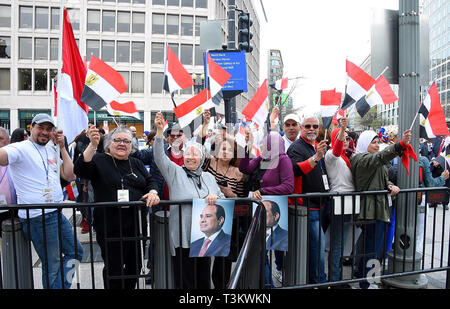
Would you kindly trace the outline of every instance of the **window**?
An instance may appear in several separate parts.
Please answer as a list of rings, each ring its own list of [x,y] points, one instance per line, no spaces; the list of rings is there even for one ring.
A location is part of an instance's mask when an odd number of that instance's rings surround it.
[[[167,0],[167,5],[170,6],[179,6],[179,0]]]
[[[129,12],[123,12],[119,11],[117,17],[117,32],[125,32],[129,33],[130,31],[130,27],[131,17]]]
[[[152,0],[152,4],[155,5],[160,5],[164,6],[165,4],[165,0]]]
[[[118,41],[117,44],[117,62],[129,62],[130,60],[130,42],[120,41]]]
[[[130,0],[118,0],[118,3],[130,3]]]
[[[115,51],[114,45],[114,41],[102,41],[102,50],[101,59],[106,62],[114,62],[115,60],[114,50]]]
[[[144,93],[144,72],[132,72],[131,77],[131,92],[134,93]]]
[[[86,51],[87,59],[90,60],[92,54],[99,58],[100,56],[100,44],[99,40],[87,40],[86,45]]]
[[[164,15],[162,14],[153,14],[152,17],[152,33],[155,34],[164,34]]]
[[[113,11],[103,11],[102,22],[102,31],[106,31],[113,32],[115,31],[115,12]]]
[[[34,72],[34,90],[37,91],[46,91],[48,88],[47,76],[48,74],[47,69],[35,69]]]
[[[0,5],[0,27],[11,27],[11,7],[8,5]],[[9,91],[9,88],[8,89]]]
[[[193,16],[182,16],[181,19],[181,35],[190,36],[194,35],[193,34]]]
[[[163,64],[164,62],[164,43],[152,43],[152,47],[151,62],[153,64]]]
[[[35,51],[34,60],[48,60],[48,39],[46,38],[36,38],[35,41]]]
[[[8,68],[0,68],[0,90],[10,90],[10,69]]]
[[[100,31],[100,10],[88,10],[87,13],[87,31]]]
[[[36,14],[35,15],[35,28],[38,29],[48,29],[49,24],[48,21],[48,17],[49,19],[48,12],[49,14],[48,8],[42,7],[36,7],[35,10]]]
[[[127,71],[118,71],[123,77],[125,81],[127,88],[127,92],[129,92],[129,72]]]
[[[193,57],[193,45],[181,44],[181,58],[180,60],[182,64],[187,65],[192,65]]]
[[[133,17],[132,32],[135,33],[144,33],[145,31],[145,13],[143,13],[133,12]]]
[[[51,8],[51,29],[59,29],[59,8]]]
[[[58,60],[58,53],[59,47],[58,45],[59,39],[55,38],[51,38],[50,41],[50,60]]]
[[[207,0],[195,0],[196,6],[196,8],[207,8]]]
[[[178,35],[179,33],[179,16],[177,15],[167,15],[167,29],[166,34],[169,35]]]
[[[73,30],[79,30],[80,14],[80,13],[79,9],[68,9],[67,11]]]
[[[145,43],[143,42],[133,42],[132,45],[132,60],[131,58],[132,63],[144,63],[145,61]]]
[[[157,73],[153,72],[152,74],[151,72],[151,93],[162,93],[162,86],[164,73]]]
[[[181,6],[184,7],[193,7],[193,0],[181,0]]]
[[[19,38],[19,59],[32,59],[32,39],[30,38]]]
[[[10,37],[0,37],[0,58],[4,58],[8,59],[11,58],[11,41]]]
[[[31,69],[18,69],[18,90],[31,90],[32,83],[32,79],[31,78],[32,74]]]
[[[145,0],[133,0],[133,4],[145,4]]]
[[[32,7],[22,6],[20,6],[19,9],[19,28],[32,28],[33,18],[33,11]]]
[[[200,22],[205,21],[207,21],[207,17],[200,16],[196,16],[195,21],[195,36],[199,37],[200,35]]]
[[[199,45],[195,45],[195,60],[194,65],[199,66],[204,64],[203,52],[200,50],[200,46]]]

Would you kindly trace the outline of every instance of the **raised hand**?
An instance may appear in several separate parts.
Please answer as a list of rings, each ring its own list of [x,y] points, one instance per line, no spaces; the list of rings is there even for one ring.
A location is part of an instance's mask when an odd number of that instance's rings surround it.
[[[91,144],[94,148],[97,148],[99,144],[100,139],[100,135],[99,131],[97,127],[91,124],[90,124],[86,135],[89,139]]]

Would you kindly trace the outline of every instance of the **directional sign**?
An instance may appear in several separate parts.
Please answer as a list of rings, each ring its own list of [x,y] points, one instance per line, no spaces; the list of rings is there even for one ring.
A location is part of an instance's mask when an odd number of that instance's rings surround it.
[[[244,51],[210,51],[209,53],[211,57],[215,62],[229,73],[231,74],[231,77],[221,90],[224,92],[230,91],[237,92],[248,92],[247,83],[247,73],[246,56]],[[204,62],[206,63],[206,57]]]

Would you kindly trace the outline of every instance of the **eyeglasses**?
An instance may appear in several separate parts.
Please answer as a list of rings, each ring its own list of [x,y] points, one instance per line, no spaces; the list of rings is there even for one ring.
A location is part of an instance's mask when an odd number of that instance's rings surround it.
[[[125,139],[114,138],[113,141],[113,142],[117,144],[121,144],[130,145],[131,144],[131,140]]]
[[[314,129],[318,129],[319,127],[320,126],[316,124],[312,125],[311,124],[302,125],[305,126],[303,127],[307,129],[311,129],[312,126]]]
[[[182,137],[183,134],[175,134],[177,135],[173,134],[170,134],[170,137],[173,138],[178,138]]]

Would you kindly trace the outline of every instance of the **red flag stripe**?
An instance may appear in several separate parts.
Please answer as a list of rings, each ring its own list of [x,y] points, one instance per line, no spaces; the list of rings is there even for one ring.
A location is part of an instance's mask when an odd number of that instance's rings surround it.
[[[398,98],[393,91],[387,80],[383,77],[385,76],[381,76],[376,80],[375,87],[376,91],[377,91],[382,99],[384,104],[389,104],[393,103],[398,100]]]
[[[447,125],[445,119],[445,115],[441,105],[440,98],[437,87],[435,81],[430,88],[428,92],[431,101],[429,113],[428,120],[431,126],[434,135],[448,135],[449,133]]]
[[[346,61],[346,71],[349,77],[350,78],[356,82],[363,88],[367,91],[372,87],[374,83],[374,79],[359,67],[347,60]]]
[[[122,75],[115,70],[100,59],[92,55],[89,67],[89,69],[95,72],[99,75],[120,93],[126,92],[127,88],[125,81]]]
[[[208,72],[209,77],[213,79],[219,84],[222,86],[224,86],[231,76],[231,74],[218,65],[211,57],[209,53],[207,54]]]
[[[192,78],[181,63],[176,55],[168,45],[167,46],[167,57],[166,61],[167,61],[168,70],[171,74],[173,78],[176,82],[181,88],[181,89],[185,89],[194,85],[194,82]]]
[[[243,115],[248,119],[252,119],[253,117],[258,111],[268,96],[267,79],[266,79],[263,84],[259,87],[253,98],[251,99],[242,112]]]
[[[110,104],[111,108],[114,110],[132,114],[138,112],[138,111],[134,102],[132,101],[127,102],[123,103],[120,103],[116,101],[112,101]]]
[[[330,105],[340,105],[341,103],[341,101],[342,93],[338,92],[336,93],[335,89],[331,90],[327,90],[321,91],[321,101],[320,105],[325,105],[323,106]]]

